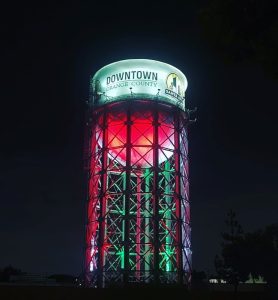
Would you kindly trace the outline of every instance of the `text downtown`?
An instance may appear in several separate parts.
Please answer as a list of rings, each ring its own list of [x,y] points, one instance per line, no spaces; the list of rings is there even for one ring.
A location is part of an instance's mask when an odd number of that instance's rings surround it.
[[[149,71],[142,71],[138,70],[137,72],[136,70],[134,71],[123,72],[115,74],[108,76],[106,81],[107,85],[111,83],[113,83],[117,81],[130,80],[150,80],[157,81],[158,79],[158,73]]]

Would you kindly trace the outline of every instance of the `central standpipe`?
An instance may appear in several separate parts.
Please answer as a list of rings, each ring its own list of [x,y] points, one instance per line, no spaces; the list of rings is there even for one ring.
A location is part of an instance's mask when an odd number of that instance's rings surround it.
[[[126,284],[131,282],[152,284],[164,283],[189,283],[191,271],[190,228],[188,181],[187,134],[188,114],[181,101],[185,86],[186,80],[183,74],[173,67],[163,63],[145,60],[133,60],[119,62],[103,68],[92,79],[92,96],[89,109],[87,161],[88,177],[88,216],[86,240],[86,281],[89,286],[105,287]],[[143,82],[145,87],[126,95],[127,85],[142,85]],[[146,76],[147,80],[142,81],[126,79],[137,72],[137,76]],[[158,92],[148,91],[147,86],[153,88],[155,82]],[[113,83],[118,77],[119,83]],[[163,93],[159,94],[164,87]]]

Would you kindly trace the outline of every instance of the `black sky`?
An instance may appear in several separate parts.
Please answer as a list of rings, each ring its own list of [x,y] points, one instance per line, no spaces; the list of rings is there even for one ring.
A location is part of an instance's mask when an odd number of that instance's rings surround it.
[[[188,108],[198,107],[198,122],[190,127],[190,182],[192,221],[193,265],[196,270],[213,270],[213,258],[219,250],[220,234],[224,229],[225,215],[230,208],[235,210],[245,231],[254,230],[277,221],[278,210],[277,157],[277,113],[278,79],[272,76],[256,60],[229,62],[214,49],[205,35],[198,14],[206,5],[207,1],[172,1],[167,4],[147,1],[133,2],[107,2],[81,1],[77,3],[55,4],[48,2],[12,2],[3,8],[1,57],[2,85],[1,89],[0,192],[1,205],[0,216],[0,268],[10,264],[27,271],[77,274],[81,273],[84,253],[85,221],[85,177],[83,171],[83,157],[85,102],[88,98],[89,76],[108,63],[127,58],[146,58],[160,60],[176,66],[184,72],[189,83],[186,99]]]

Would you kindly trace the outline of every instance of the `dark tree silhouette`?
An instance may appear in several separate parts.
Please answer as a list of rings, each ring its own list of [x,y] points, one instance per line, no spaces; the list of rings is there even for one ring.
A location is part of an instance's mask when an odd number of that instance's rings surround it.
[[[222,248],[221,257],[216,256],[214,261],[216,270],[219,277],[234,285],[235,291],[236,293],[238,286],[239,282],[245,282],[248,278],[250,271],[246,262],[248,254],[245,245],[245,240],[243,231],[241,226],[236,219],[236,215],[234,211],[230,210],[227,215],[227,218],[225,222],[227,226],[227,231],[222,233]]]
[[[244,233],[241,226],[236,219],[236,215],[233,211],[229,211],[227,215],[226,226],[227,224],[227,231],[222,234],[222,247],[221,256],[216,256],[214,262],[217,273],[219,277],[234,285],[236,293],[239,282],[245,282],[251,274],[253,281],[260,276],[266,281],[270,290],[276,295],[278,284],[278,223],[270,225],[263,229],[250,233]]]
[[[18,275],[22,274],[22,271],[21,270],[16,268],[11,265],[9,265],[5,267],[0,273],[0,281],[6,282],[10,281],[10,277],[13,275]]]
[[[258,267],[258,274],[262,276],[267,282],[271,286],[278,285],[278,224],[272,224],[274,225],[267,226],[261,235],[260,243],[256,243],[254,247],[258,256],[257,255]]]
[[[243,0],[239,1],[229,0],[210,0],[200,13],[199,18],[203,31],[204,35],[217,52],[225,57],[229,61],[252,61],[260,64],[274,77],[278,78],[278,17],[278,2],[275,0],[261,1],[263,0]]]

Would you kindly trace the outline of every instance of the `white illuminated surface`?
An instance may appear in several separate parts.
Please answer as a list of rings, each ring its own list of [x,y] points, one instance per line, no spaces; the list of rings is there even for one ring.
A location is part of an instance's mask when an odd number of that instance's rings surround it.
[[[159,95],[159,99],[180,107],[185,110],[185,102],[184,100],[185,94],[188,84],[186,77],[180,70],[168,64],[154,60],[138,59],[132,59],[130,60],[125,60],[113,63],[106,66],[101,69],[96,73],[91,82],[94,94],[101,95],[98,100],[99,105],[114,101],[115,99],[122,100],[130,99],[132,94],[137,97],[154,98]]]

